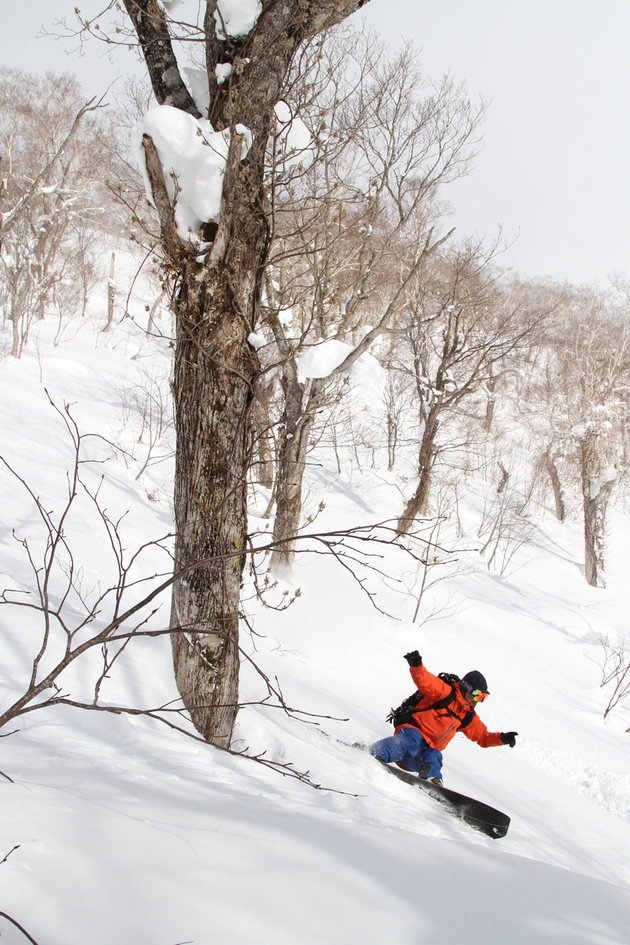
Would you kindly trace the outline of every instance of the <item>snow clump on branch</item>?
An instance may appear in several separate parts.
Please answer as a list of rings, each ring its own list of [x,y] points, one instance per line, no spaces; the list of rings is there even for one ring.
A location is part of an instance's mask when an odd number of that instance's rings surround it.
[[[210,95],[208,77],[207,72],[190,67],[184,67],[182,70],[185,82],[198,108],[202,115],[207,115],[209,110],[210,100]]]
[[[230,130],[215,132],[207,119],[198,119],[179,109],[165,104],[150,110],[132,132],[132,152],[143,174],[148,200],[153,203],[150,183],[148,178],[142,139],[145,134],[151,137],[159,156],[169,197],[174,208],[174,216],[178,234],[184,242],[197,240],[201,225],[208,221],[218,222],[220,212],[223,181],[230,144]],[[252,142],[251,132],[243,125],[237,124],[235,130],[243,139],[241,159],[246,157]]]
[[[298,360],[298,374],[301,379],[322,378],[329,377],[346,359],[355,350],[353,346],[333,338],[322,342],[307,349]],[[368,352],[364,352],[352,365],[349,370],[349,377],[352,386],[361,390],[368,401],[378,402],[382,397],[386,382],[386,373],[376,358]]]
[[[172,16],[180,5],[182,4],[183,0],[161,0],[162,5],[168,14]]]
[[[260,0],[218,0],[214,16],[216,24],[216,35],[218,39],[224,40],[228,37],[240,37],[248,35],[255,25],[262,11],[262,5]]]
[[[293,115],[287,103],[281,100],[275,104],[274,109],[276,120],[276,133],[270,137],[270,150],[275,152],[275,165],[277,170],[283,167],[288,168],[304,162],[306,157],[312,153],[311,140],[311,133],[303,121],[297,116]]]
[[[614,466],[609,465],[598,478],[591,481],[590,486],[590,496],[591,502],[597,498],[604,487],[614,482],[617,478],[617,472]]]
[[[233,65],[230,63],[221,63],[216,65],[215,70],[215,74],[218,86],[227,81],[233,70]]]

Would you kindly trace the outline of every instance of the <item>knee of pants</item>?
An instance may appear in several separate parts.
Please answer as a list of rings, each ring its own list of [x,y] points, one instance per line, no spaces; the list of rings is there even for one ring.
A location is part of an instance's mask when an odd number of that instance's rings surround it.
[[[408,755],[415,756],[419,754],[428,748],[425,740],[421,732],[416,728],[412,726],[405,726],[396,733],[395,737]]]
[[[410,750],[409,740],[404,735],[404,728],[394,735],[378,741],[370,746],[370,751],[372,755],[378,759],[387,763],[402,761],[405,756],[409,754]],[[417,753],[417,750],[411,749],[412,754]]]
[[[393,761],[399,760],[398,755],[402,756],[403,753],[397,745],[394,737],[390,737],[378,741],[372,744],[369,749],[371,754],[377,759],[386,763]]]

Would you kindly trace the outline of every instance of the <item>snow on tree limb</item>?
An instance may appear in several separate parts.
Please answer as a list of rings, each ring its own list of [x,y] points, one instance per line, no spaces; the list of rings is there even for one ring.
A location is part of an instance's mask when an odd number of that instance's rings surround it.
[[[154,0],[123,0],[127,12],[134,25],[145,59],[155,96],[159,104],[171,105],[198,117],[202,117],[182,78],[174,51],[164,9]]]
[[[170,257],[174,260],[178,260],[182,253],[182,248],[175,223],[174,210],[169,197],[159,156],[153,140],[148,134],[143,134],[142,139],[142,145],[144,149],[146,162],[146,170],[153,199],[160,221],[162,241]]]

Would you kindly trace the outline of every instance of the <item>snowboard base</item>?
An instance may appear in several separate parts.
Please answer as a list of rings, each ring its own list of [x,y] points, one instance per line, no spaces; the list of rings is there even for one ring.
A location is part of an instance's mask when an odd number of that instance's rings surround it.
[[[385,768],[402,781],[426,791],[450,812],[459,817],[471,827],[494,839],[498,839],[506,836],[511,820],[508,815],[482,802],[419,778],[417,775],[394,766],[381,762]]]

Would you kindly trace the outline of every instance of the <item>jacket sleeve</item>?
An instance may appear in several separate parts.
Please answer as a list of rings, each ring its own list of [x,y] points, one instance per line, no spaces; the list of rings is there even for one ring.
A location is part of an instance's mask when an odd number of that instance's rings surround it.
[[[462,730],[466,737],[480,745],[483,748],[494,747],[503,745],[500,732],[489,732],[484,724],[476,714],[471,722]]]
[[[412,679],[418,690],[422,692],[426,700],[429,704],[439,700],[447,696],[451,691],[451,687],[436,676],[432,674],[422,665],[417,667],[411,666],[410,671]]]

